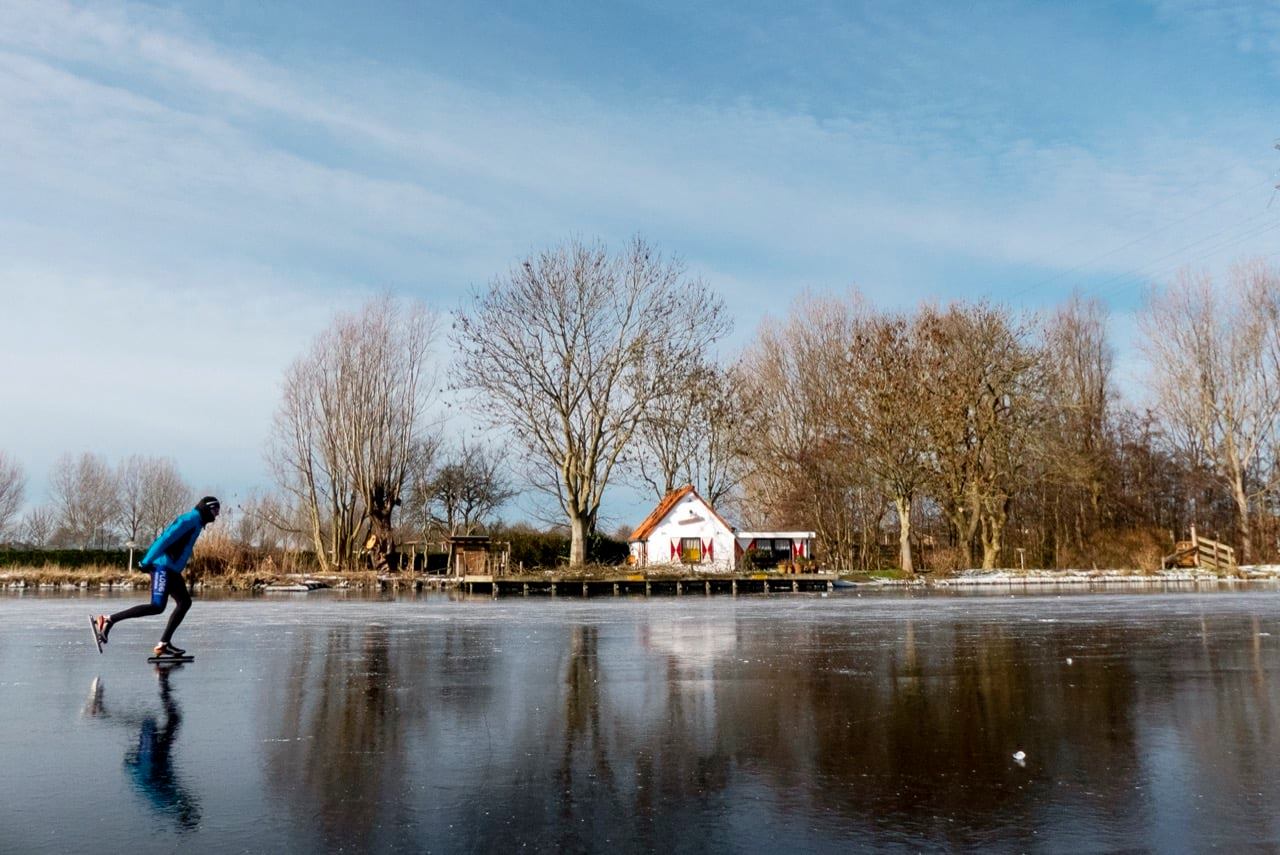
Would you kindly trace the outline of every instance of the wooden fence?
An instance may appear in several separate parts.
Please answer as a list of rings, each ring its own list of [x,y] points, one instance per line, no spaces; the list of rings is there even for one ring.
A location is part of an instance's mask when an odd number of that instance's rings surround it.
[[[1178,567],[1183,568],[1201,568],[1221,572],[1234,572],[1237,567],[1234,548],[1221,542],[1198,536],[1193,526],[1190,540],[1177,542],[1173,553],[1164,557],[1162,564],[1164,568]]]

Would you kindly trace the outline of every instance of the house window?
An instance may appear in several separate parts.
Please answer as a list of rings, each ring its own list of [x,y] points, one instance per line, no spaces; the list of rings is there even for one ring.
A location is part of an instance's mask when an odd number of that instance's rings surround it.
[[[700,538],[694,537],[692,538],[682,538],[680,554],[682,562],[688,564],[697,564],[702,562],[702,543]]]

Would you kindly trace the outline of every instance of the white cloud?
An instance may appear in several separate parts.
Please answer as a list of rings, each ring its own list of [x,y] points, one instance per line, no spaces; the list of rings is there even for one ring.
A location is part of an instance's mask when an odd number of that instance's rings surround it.
[[[780,314],[801,289],[860,287],[874,299],[904,304],[984,289],[1029,288],[1032,298],[1064,292],[1089,276],[1113,277],[1203,258],[1197,241],[1219,229],[1242,239],[1238,254],[1270,249],[1275,235],[1251,234],[1243,225],[1265,208],[1271,114],[1171,116],[1166,127],[1123,128],[1107,143],[1016,135],[1012,122],[990,132],[963,124],[967,111],[987,115],[976,92],[950,102],[926,92],[900,91],[938,73],[929,45],[957,34],[874,13],[844,35],[885,41],[855,66],[903,55],[878,78],[874,109],[819,117],[803,105],[645,96],[625,102],[535,79],[518,92],[495,93],[458,80],[372,64],[290,65],[210,40],[179,15],[125,4],[9,3],[0,23],[0,298],[14,335],[0,338],[0,358],[25,369],[5,386],[18,411],[42,413],[41,425],[5,424],[0,442],[31,458],[84,447],[136,451],[177,443],[184,459],[204,459],[198,425],[216,424],[216,471],[254,471],[281,369],[337,307],[390,284],[451,309],[469,285],[483,282],[524,253],[575,232],[618,240],[638,230],[681,255],[739,308],[739,338],[754,328],[766,308]],[[187,384],[186,354],[211,350],[227,355],[216,369]],[[171,392],[171,405],[141,415],[132,404]],[[920,98],[893,112],[892,99],[915,94]],[[801,38],[797,33],[757,33],[758,39]],[[147,347],[121,331],[146,330]]]
[[[901,136],[891,122],[818,121],[806,115],[756,109],[658,103],[620,110],[577,94],[531,86],[525,97],[504,99],[457,85],[400,73],[388,82],[340,68],[310,81],[260,59],[154,30],[123,14],[95,16],[55,6],[38,32],[44,45],[59,24],[79,55],[143,45],[142,57],[123,61],[153,74],[178,70],[201,92],[232,93],[242,111],[256,108],[329,128],[352,165],[327,166],[324,142],[305,155],[282,147],[270,132],[245,130],[252,123],[221,108],[190,112],[11,57],[9,66],[23,65],[23,79],[7,88],[56,92],[66,109],[24,139],[15,130],[5,142],[29,153],[53,145],[43,163],[83,191],[145,196],[165,218],[193,209],[192,199],[213,201],[202,224],[225,229],[235,213],[255,230],[302,242],[324,229],[326,246],[351,241],[350,251],[367,258],[385,250],[387,239],[424,238],[480,254],[493,245],[517,252],[539,241],[512,241],[512,232],[593,231],[599,221],[623,234],[648,225],[695,233],[694,241],[730,241],[800,257],[830,253],[837,243],[962,253],[994,263],[1053,265],[1060,237],[1082,238],[1080,224],[1123,231],[1121,223],[1136,212],[1192,210],[1204,200],[1180,191],[1210,166],[1231,161],[1233,152],[1152,134],[1120,155],[1061,145],[1016,144],[993,161]],[[367,161],[388,160],[389,179],[361,166]],[[96,156],[79,171],[67,172],[89,146]],[[69,123],[79,130],[71,140],[58,135]],[[1110,261],[1130,265],[1137,255]],[[345,96],[310,94],[346,90]]]
[[[64,451],[97,450],[117,459],[133,452],[175,456],[188,476],[205,484],[225,479],[239,485],[261,480],[261,450],[277,401],[277,385],[286,367],[338,309],[354,306],[357,295],[332,295],[320,300],[274,282],[210,273],[207,279],[185,282],[185,286],[80,273],[68,276],[6,266],[0,269],[0,300],[6,308],[6,333],[0,341],[0,362],[12,367],[5,380],[6,408],[29,417],[5,419],[0,431],[0,447],[20,450],[29,469],[40,481],[54,459]]]

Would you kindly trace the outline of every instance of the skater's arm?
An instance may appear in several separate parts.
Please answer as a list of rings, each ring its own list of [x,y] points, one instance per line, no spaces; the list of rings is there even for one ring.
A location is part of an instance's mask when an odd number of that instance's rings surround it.
[[[182,571],[185,567],[190,558],[194,548],[195,543],[198,538],[199,530],[199,525],[197,525],[197,531],[193,533],[186,542],[182,552],[177,559],[171,566],[178,571]]]
[[[139,563],[140,568],[147,568],[173,545],[189,535],[194,527],[199,527],[201,523],[198,513],[189,512],[177,518],[152,544],[143,558]]]

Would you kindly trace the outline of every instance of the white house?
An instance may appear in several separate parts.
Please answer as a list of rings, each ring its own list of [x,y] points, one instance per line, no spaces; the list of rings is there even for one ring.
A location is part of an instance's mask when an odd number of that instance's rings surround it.
[[[733,528],[689,485],[671,492],[663,498],[651,513],[632,533],[628,539],[632,564],[638,566],[661,565],[697,565],[707,569],[728,571],[733,569],[736,541]]]
[[[795,570],[806,559],[812,559],[815,531],[739,532],[719,515],[697,492],[692,484],[668,493],[629,537],[630,563],[639,567],[658,565],[678,565],[695,566],[701,569],[728,572],[738,569],[745,554],[751,552],[754,566],[761,569],[782,567]]]

